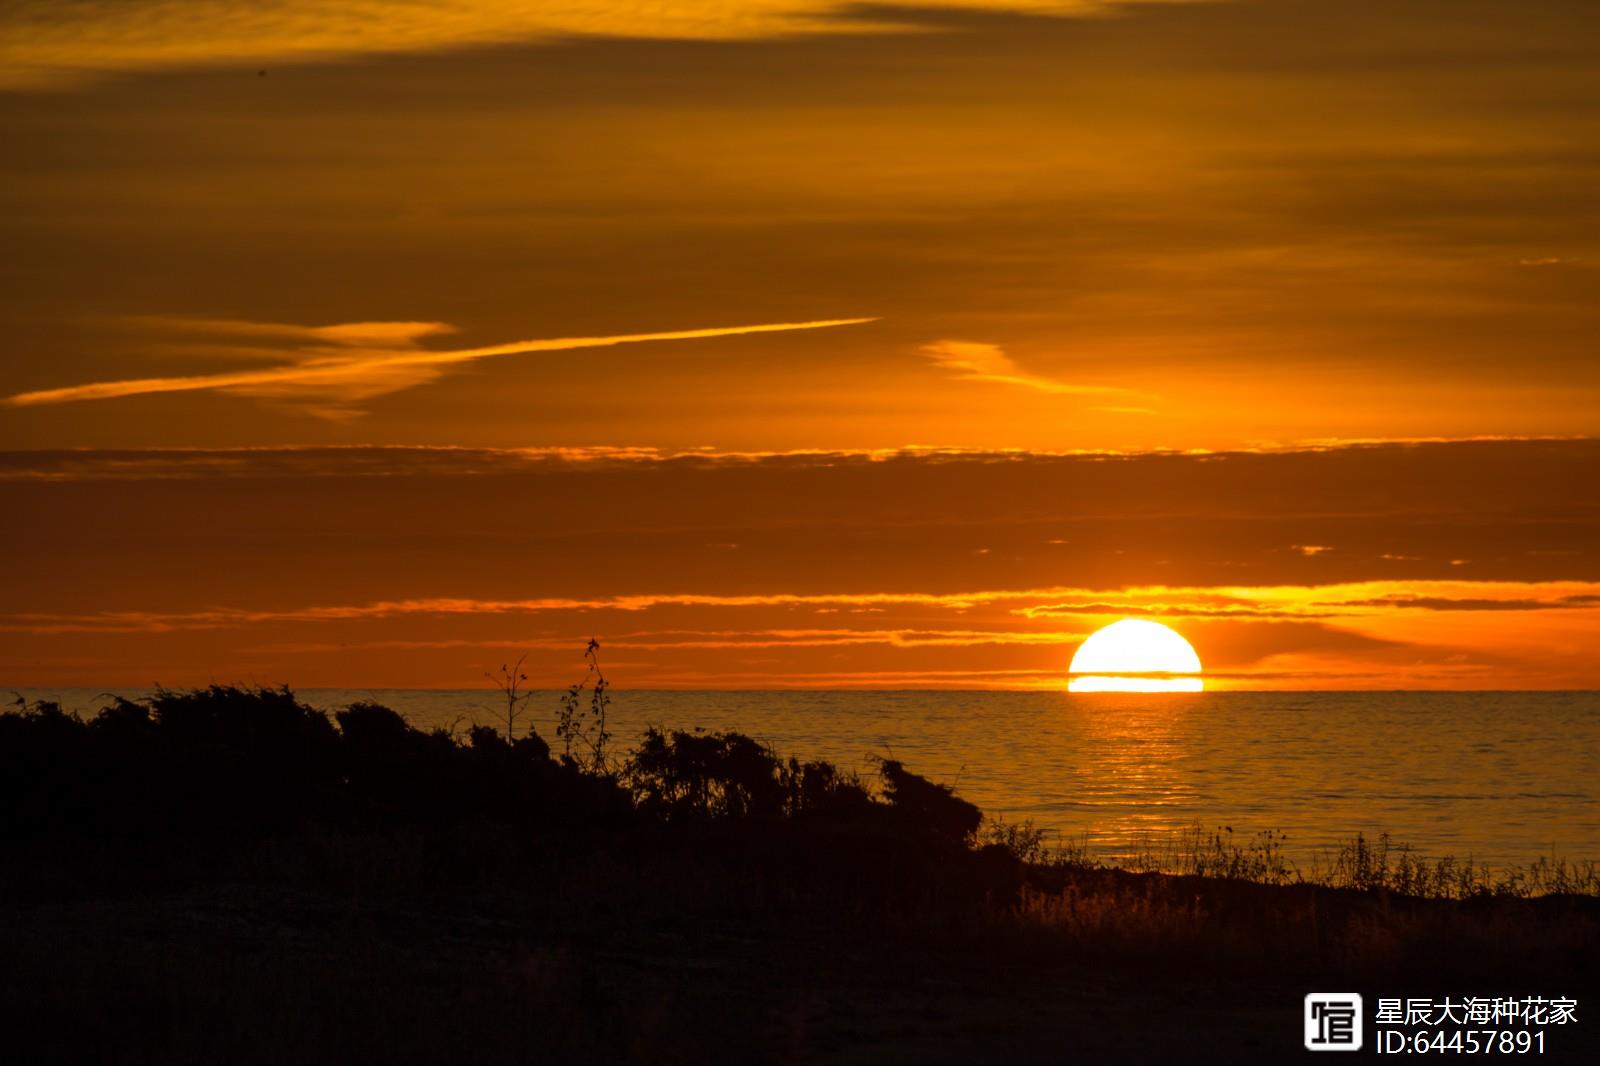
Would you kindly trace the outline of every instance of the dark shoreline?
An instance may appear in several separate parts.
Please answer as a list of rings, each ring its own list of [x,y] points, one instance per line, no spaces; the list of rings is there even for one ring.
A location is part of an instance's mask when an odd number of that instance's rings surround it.
[[[334,724],[282,691],[216,688],[115,707],[89,724],[41,707],[0,717],[0,783],[9,813],[0,878],[0,1022],[10,1061],[107,1062],[981,1062],[1283,1061],[1300,1056],[1300,1002],[1307,992],[1333,989],[1396,996],[1574,996],[1581,1023],[1599,990],[1600,899],[1590,890],[1535,896],[1483,890],[1463,899],[1426,899],[1374,883],[1364,888],[1118,871],[1039,852],[1022,827],[999,833],[951,791],[886,762],[880,782],[861,781],[823,764],[788,762],[730,735],[657,734],[617,768],[551,758],[543,739],[420,734],[381,708],[352,709]],[[1592,1062],[1596,1044],[1585,1024],[1551,1028],[1544,1061]]]

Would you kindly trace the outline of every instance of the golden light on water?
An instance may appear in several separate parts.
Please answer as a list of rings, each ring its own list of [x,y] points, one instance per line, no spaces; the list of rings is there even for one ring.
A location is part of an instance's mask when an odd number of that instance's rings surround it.
[[[1071,662],[1068,690],[1072,692],[1198,692],[1203,690],[1200,659],[1194,649],[1184,637],[1166,625],[1142,619],[1124,619],[1096,631],[1080,645]]]

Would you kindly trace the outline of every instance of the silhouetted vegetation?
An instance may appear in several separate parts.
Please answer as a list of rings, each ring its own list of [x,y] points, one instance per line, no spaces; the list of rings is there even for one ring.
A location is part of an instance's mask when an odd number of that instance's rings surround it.
[[[569,688],[562,697],[555,732],[564,744],[563,759],[598,773],[608,773],[607,746],[611,738],[606,726],[608,709],[610,704],[609,685],[601,669],[598,658],[599,642],[591,637],[585,649],[586,672],[584,678]],[[584,705],[585,692],[588,696],[586,709]]]
[[[1230,984],[1295,999],[1316,984],[1388,979],[1402,995],[1432,975],[1546,981],[1568,995],[1592,986],[1589,962],[1600,943],[1600,882],[1594,867],[1547,863],[1507,875],[1361,838],[1310,872],[1286,862],[1279,839],[1189,830],[1114,867],[1095,861],[1080,841],[1053,848],[1033,825],[988,818],[953,791],[885,757],[867,779],[821,761],[801,762],[741,733],[648,729],[626,760],[608,755],[603,678],[591,645],[588,676],[563,702],[561,756],[521,720],[521,670],[505,668],[506,728],[419,731],[389,708],[363,701],[326,715],[283,689],[219,686],[110,702],[87,719],[42,701],[0,715],[0,942],[5,943],[0,1019],[25,1060],[57,1047],[60,1061],[564,1061],[801,1061],[855,1048],[864,1059],[978,1061],[999,1027],[1026,1025],[1006,1038],[1013,1058],[1053,1060],[1063,1041],[1125,1062],[1147,1056],[1088,1030],[1135,1017],[1094,1003],[1085,980],[1147,996],[1150,982],[1172,988],[1190,1025],[1219,1025],[1194,1015]],[[1226,1058],[1274,1060],[1298,1030],[1288,1014],[1286,1044],[1231,1047]],[[1150,1059],[1185,1046],[1177,1029],[1147,1036]],[[104,1003],[100,1021],[86,1022],[73,1004]]]
[[[500,691],[505,702],[504,719],[504,735],[509,740],[516,739],[517,723],[533,695],[521,687],[528,679],[522,668],[527,658],[525,653],[510,665],[502,664],[498,674],[488,672],[484,674]]]
[[[1428,858],[1383,833],[1371,841],[1363,834],[1315,854],[1305,869],[1286,857],[1281,834],[1266,830],[1247,840],[1236,839],[1231,826],[1207,830],[1197,824],[1147,840],[1134,852],[1109,862],[1092,854],[1085,838],[1070,840],[1053,849],[1045,844],[1043,834],[1027,823],[1017,827],[1000,822],[986,825],[985,834],[1006,841],[1009,848],[1030,854],[1030,861],[1086,870],[1113,868],[1129,871],[1234,880],[1266,885],[1307,885],[1442,900],[1462,900],[1487,897],[1600,896],[1600,863],[1545,856],[1527,865],[1498,866],[1447,856]]]

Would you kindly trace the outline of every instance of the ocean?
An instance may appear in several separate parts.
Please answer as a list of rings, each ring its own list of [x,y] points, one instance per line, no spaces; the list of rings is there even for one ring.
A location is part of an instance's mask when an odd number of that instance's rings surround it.
[[[839,691],[617,691],[609,713],[614,748],[624,755],[648,724],[677,729],[739,730],[769,743],[780,755],[827,759],[868,776],[876,755],[897,758],[913,771],[948,784],[989,813],[1026,820],[1108,859],[1137,852],[1189,827],[1224,832],[1241,845],[1265,830],[1282,834],[1285,855],[1306,867],[1360,831],[1370,839],[1383,832],[1425,856],[1451,855],[1497,866],[1530,863],[1540,857],[1600,860],[1600,693],[1590,692],[1076,694],[1057,692]],[[497,694],[492,690],[306,690],[297,694],[311,705],[331,710],[364,698],[387,704],[422,729],[497,722]],[[553,743],[559,692],[538,692],[523,719]],[[25,690],[87,713],[99,704],[94,690]]]

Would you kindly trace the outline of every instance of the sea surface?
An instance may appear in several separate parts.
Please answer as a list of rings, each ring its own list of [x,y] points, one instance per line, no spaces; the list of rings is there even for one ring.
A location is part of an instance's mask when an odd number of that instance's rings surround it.
[[[1600,861],[1600,693],[1282,693],[1120,694],[809,691],[618,691],[609,711],[613,745],[625,754],[648,724],[669,728],[743,731],[770,744],[780,755],[827,759],[868,776],[875,756],[890,756],[1010,821],[1026,820],[1110,858],[1156,847],[1187,827],[1224,830],[1241,844],[1267,829],[1283,835],[1286,855],[1306,867],[1359,832],[1371,837],[1384,832],[1427,856],[1452,855],[1504,867],[1550,857]],[[502,721],[495,691],[307,689],[297,694],[309,704],[332,710],[359,699],[383,702],[423,729]],[[559,693],[539,692],[523,718],[553,743]],[[29,698],[53,698],[88,714],[104,698],[92,690],[23,690]]]

